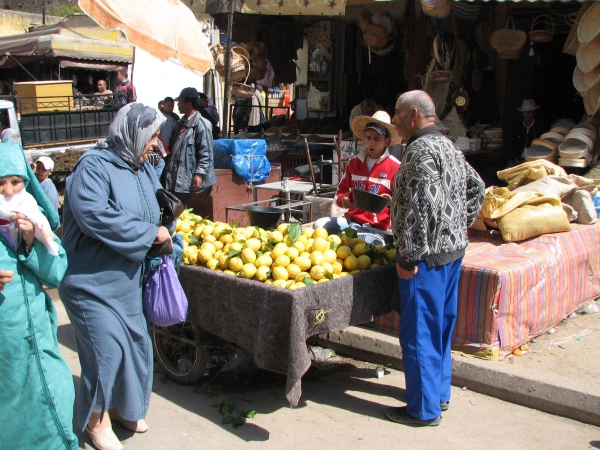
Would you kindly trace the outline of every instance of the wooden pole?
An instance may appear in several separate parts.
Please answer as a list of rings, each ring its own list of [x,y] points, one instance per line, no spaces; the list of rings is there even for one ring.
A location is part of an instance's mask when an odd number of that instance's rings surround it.
[[[234,0],[230,0],[230,10],[228,15],[227,36],[227,48],[225,58],[225,84],[224,88],[225,90],[223,98],[223,128],[224,132],[222,136],[229,137],[229,118],[230,86],[230,74],[232,38],[233,18],[235,2]]]

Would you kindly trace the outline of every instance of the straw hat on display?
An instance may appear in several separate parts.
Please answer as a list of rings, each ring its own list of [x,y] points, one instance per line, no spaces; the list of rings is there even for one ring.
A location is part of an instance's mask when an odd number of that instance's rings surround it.
[[[369,125],[373,124],[377,127],[372,128],[378,131],[377,128],[387,130],[391,139],[391,145],[400,143],[401,139],[393,125],[392,125],[390,116],[384,111],[377,111],[371,116],[359,116],[353,119],[351,123],[351,129],[355,136],[363,140],[367,137],[365,131],[370,128]]]
[[[578,92],[584,93],[593,86],[600,83],[600,66],[597,67],[588,73],[584,73],[579,67],[576,67],[573,76],[573,83]]]
[[[536,104],[534,100],[532,99],[526,99],[524,100],[523,101],[522,106],[518,108],[519,113],[520,112],[525,112],[534,111],[540,108],[540,106]]]
[[[592,2],[592,5],[581,18],[579,24],[577,31],[578,39],[580,44],[587,44],[600,34],[600,3],[596,3]]]
[[[580,69],[585,73],[593,71],[600,63],[600,33],[598,36],[588,43],[579,45],[576,54],[577,64]]]

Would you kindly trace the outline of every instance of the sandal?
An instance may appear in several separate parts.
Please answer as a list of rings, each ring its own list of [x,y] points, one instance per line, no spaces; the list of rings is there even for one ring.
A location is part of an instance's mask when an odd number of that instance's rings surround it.
[[[448,401],[440,403],[441,412],[442,411],[447,411],[449,408],[449,401]]]
[[[434,419],[428,420],[422,420],[410,415],[408,411],[406,406],[402,407],[391,407],[386,409],[385,414],[387,418],[391,421],[407,425],[418,426],[436,426],[440,424],[443,416]]]

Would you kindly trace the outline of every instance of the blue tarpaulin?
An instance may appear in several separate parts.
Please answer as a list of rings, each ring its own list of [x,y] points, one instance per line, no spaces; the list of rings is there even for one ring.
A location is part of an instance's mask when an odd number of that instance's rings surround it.
[[[225,168],[234,169],[237,174],[248,183],[264,181],[269,177],[271,166],[269,161],[266,156],[267,145],[265,139],[220,139],[214,141],[214,167],[223,169]]]

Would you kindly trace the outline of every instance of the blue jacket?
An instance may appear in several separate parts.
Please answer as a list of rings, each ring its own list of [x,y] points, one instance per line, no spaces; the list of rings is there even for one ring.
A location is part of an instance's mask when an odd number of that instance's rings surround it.
[[[171,153],[164,171],[164,179],[166,189],[181,193],[198,193],[215,184],[217,179],[214,172],[213,149],[213,142],[211,124],[196,111],[187,121],[184,116],[177,124],[170,143]],[[202,186],[196,191],[192,191],[192,180],[195,175],[201,176],[203,180]]]

